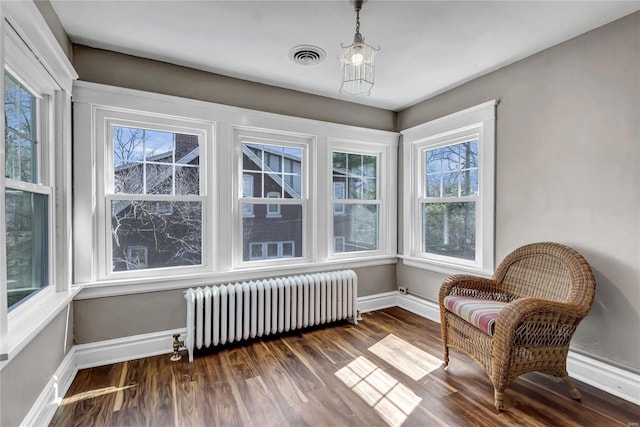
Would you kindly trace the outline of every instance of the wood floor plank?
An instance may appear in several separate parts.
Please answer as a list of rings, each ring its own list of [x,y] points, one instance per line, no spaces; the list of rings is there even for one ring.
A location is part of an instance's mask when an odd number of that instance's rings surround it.
[[[165,427],[192,426],[341,426],[524,426],[528,427],[579,426],[632,426],[640,423],[640,407],[580,382],[574,382],[584,395],[581,402],[573,401],[563,381],[538,373],[529,373],[515,380],[505,393],[505,410],[498,415],[493,405],[493,387],[483,370],[462,352],[452,350],[449,368],[445,371],[439,361],[442,356],[439,325],[399,308],[395,307],[365,314],[357,325],[341,323],[325,328],[314,328],[221,347],[197,354],[193,364],[185,358],[178,362],[170,362],[168,354],[79,371],[51,422],[52,426],[89,426],[104,427],[141,426]]]

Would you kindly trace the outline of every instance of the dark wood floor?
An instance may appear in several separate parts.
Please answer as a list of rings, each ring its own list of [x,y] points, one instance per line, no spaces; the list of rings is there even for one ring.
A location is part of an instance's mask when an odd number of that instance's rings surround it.
[[[342,324],[239,345],[200,355],[190,364],[185,356],[180,362],[170,362],[168,355],[148,358],[79,371],[50,425],[57,426],[382,426],[390,425],[431,426],[637,426],[640,421],[640,407],[575,380],[584,397],[581,403],[572,400],[563,382],[541,374],[525,374],[507,388],[504,412],[497,414],[493,405],[493,393],[488,379],[481,369],[462,353],[453,350],[450,366],[446,372],[442,369],[439,325],[397,307],[365,314],[359,325]]]

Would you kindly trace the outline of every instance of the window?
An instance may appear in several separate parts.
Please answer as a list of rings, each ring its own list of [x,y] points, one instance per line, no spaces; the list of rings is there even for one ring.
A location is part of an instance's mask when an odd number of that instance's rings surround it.
[[[0,60],[3,73],[0,80],[4,100],[0,128],[4,141],[0,156],[0,172],[4,178],[0,183],[0,209],[4,215],[0,223],[0,245],[3,249],[0,262],[0,361],[12,360],[39,332],[52,319],[68,306],[76,290],[70,290],[72,273],[68,265],[72,251],[68,239],[71,229],[71,90],[76,74],[68,60],[57,46],[56,41],[37,8],[28,2],[3,2],[0,6],[2,16],[0,20]]]
[[[475,260],[476,244],[475,233],[476,225],[476,206],[479,200],[478,185],[478,139],[467,141],[435,148],[421,150],[425,160],[425,178],[424,193],[420,199],[422,215],[422,252],[426,254],[434,254],[470,260]]]
[[[50,238],[50,199],[53,189],[43,183],[48,183],[48,177],[41,169],[38,161],[42,151],[40,145],[47,140],[43,114],[48,108],[48,96],[35,94],[9,72],[4,73],[5,94],[4,99],[5,131],[5,212],[7,303],[9,311],[29,297],[50,284],[49,268],[50,264],[49,242]]]
[[[431,264],[430,268],[441,269],[454,268],[492,273],[493,267],[493,221],[494,141],[495,101],[481,105],[405,131],[405,164],[410,165],[405,174],[405,188],[414,190],[405,192],[405,239],[404,258],[407,263],[418,261]]]
[[[343,252],[373,251],[379,249],[379,207],[380,203],[378,187],[378,155],[373,155],[339,151],[332,151],[333,217],[333,230],[334,242],[341,241],[340,245],[334,244],[334,253]]]
[[[242,261],[249,261],[296,257],[303,257],[303,232],[304,202],[302,189],[303,183],[303,160],[304,148],[298,144],[254,143],[248,138],[241,138],[243,192],[240,200],[242,216]],[[244,184],[252,181],[251,187]],[[254,215],[245,215],[250,211]]]
[[[282,241],[278,242],[252,242],[249,247],[250,253],[250,260],[253,261],[267,259],[290,258],[294,256],[295,250],[295,242],[291,241]]]
[[[157,268],[202,265],[202,235],[203,199],[201,195],[200,146],[199,135],[164,129],[120,124],[113,120],[109,126],[112,160],[110,167],[112,187],[106,190],[110,215],[111,259],[113,272]]]
[[[270,204],[268,205],[267,206],[267,217],[281,217],[280,204]],[[277,192],[272,191],[267,193],[267,198],[280,198],[280,194]]]
[[[130,269],[143,269],[148,267],[148,248],[145,246],[138,246],[134,245],[127,248],[127,267]]]

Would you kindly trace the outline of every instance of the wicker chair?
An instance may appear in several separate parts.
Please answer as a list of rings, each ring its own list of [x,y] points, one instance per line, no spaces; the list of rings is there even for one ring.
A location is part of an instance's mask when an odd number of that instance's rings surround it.
[[[526,245],[510,253],[502,262],[491,279],[465,275],[451,276],[442,283],[439,296],[445,369],[449,361],[449,348],[456,348],[466,353],[485,370],[494,387],[495,406],[498,412],[503,409],[504,391],[513,380],[525,372],[538,371],[562,378],[568,386],[574,399],[581,399],[581,394],[570,382],[566,368],[566,360],[571,338],[578,324],[587,314],[592,304],[595,292],[595,281],[589,265],[581,255],[571,248],[555,243],[542,242]]]

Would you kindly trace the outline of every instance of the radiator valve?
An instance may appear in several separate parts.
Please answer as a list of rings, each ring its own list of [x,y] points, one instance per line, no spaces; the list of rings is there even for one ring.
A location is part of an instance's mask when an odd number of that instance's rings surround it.
[[[184,345],[184,341],[179,341],[180,334],[174,334],[173,337],[174,338],[173,345],[173,354],[170,359],[172,361],[177,361],[181,360],[182,357],[180,353],[180,348],[185,346]]]

